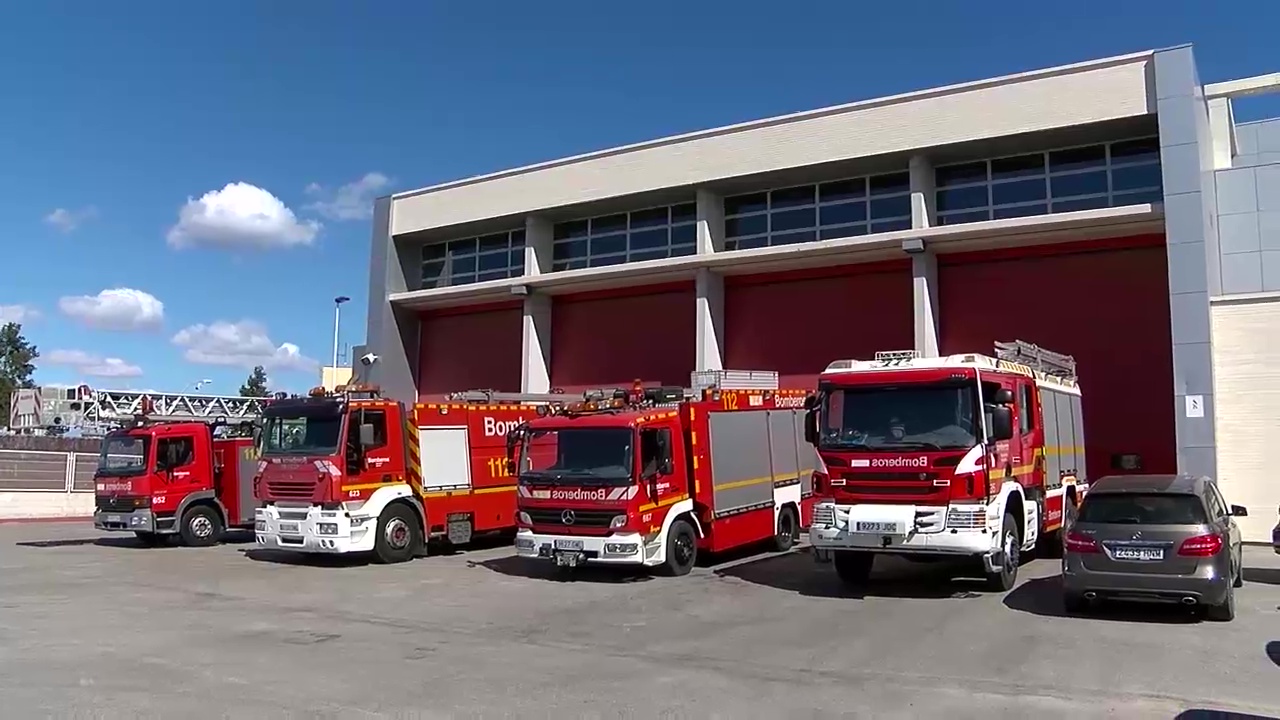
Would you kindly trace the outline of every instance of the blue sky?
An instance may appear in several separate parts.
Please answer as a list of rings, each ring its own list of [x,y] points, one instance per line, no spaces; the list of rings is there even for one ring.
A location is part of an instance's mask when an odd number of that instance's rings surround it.
[[[624,3],[577,0],[372,2],[227,0],[212,5],[136,0],[124,4],[49,0],[0,8],[0,244],[4,257],[0,304],[10,316],[31,309],[23,328],[44,354],[36,379],[43,383],[86,381],[95,386],[178,391],[209,378],[205,391],[233,394],[253,363],[265,363],[276,386],[301,391],[317,381],[311,359],[326,363],[331,353],[333,296],[352,296],[344,312],[344,342],[363,341],[372,196],[658,136],[861,99],[1139,50],[1193,42],[1205,83],[1280,70],[1273,38],[1280,5],[1256,0],[1232,3],[1230,13],[1204,1],[1084,2],[765,3],[758,0]],[[1237,103],[1237,120],[1280,116],[1280,102],[1269,98]],[[257,225],[243,223],[245,207],[268,218]]]

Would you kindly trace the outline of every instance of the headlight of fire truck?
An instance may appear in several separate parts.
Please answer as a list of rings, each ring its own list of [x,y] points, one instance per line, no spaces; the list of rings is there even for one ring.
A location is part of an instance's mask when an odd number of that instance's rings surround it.
[[[525,525],[532,525],[531,517],[524,511],[519,511],[517,515],[517,520],[518,524]]]
[[[616,529],[624,527],[627,523],[628,518],[626,514],[616,516],[611,520],[610,529]]]

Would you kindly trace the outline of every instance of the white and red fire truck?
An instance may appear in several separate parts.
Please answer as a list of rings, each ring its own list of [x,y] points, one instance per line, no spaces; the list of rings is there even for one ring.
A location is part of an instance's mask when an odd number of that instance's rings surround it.
[[[505,436],[509,429],[535,417],[536,404],[566,397],[558,394],[533,395],[472,391],[455,393],[445,402],[409,405],[382,397],[376,386],[351,384],[332,394],[316,387],[308,397],[275,400],[264,409],[264,426],[254,494],[262,504],[254,520],[258,545],[277,550],[318,553],[372,552],[381,562],[403,562],[421,553],[429,539],[456,544],[468,544],[474,534],[515,530],[515,480],[507,472]]]
[[[700,551],[717,552],[771,539],[778,550],[790,549],[808,519],[812,501],[813,448],[803,441],[804,391],[778,390],[775,372],[771,389],[736,389],[720,386],[699,389],[635,387],[591,394],[576,403],[542,405],[538,416],[508,435],[508,457],[518,479],[517,555],[567,568],[591,564],[650,566],[672,575],[686,575],[693,567]]]
[[[1070,519],[1086,488],[1081,392],[1075,379],[1075,359],[1022,341],[996,344],[996,357],[973,353],[931,358],[918,357],[913,351],[878,353],[872,361],[842,360],[831,363],[820,376],[817,393],[806,400],[805,436],[820,457],[815,479],[816,506],[809,534],[818,561],[832,561],[841,580],[853,584],[866,582],[876,555],[929,556],[967,556],[981,561],[980,569],[991,589],[1011,589],[1023,554],[1036,548],[1059,551],[1061,530]]]

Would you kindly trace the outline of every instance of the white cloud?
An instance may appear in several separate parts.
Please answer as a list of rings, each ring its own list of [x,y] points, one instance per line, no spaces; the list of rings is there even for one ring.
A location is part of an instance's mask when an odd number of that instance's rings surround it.
[[[321,198],[305,207],[332,220],[359,220],[371,217],[373,201],[391,184],[391,179],[379,172],[370,172],[354,182],[345,184],[332,193],[318,183],[311,183],[304,189],[307,194]]]
[[[130,364],[120,358],[104,357],[78,350],[67,350],[55,349],[40,359],[45,363],[70,367],[78,371],[81,375],[104,378],[129,378],[142,376],[143,372],[139,366]]]
[[[316,221],[300,221],[284,203],[266,190],[244,182],[229,183],[222,189],[208,192],[198,199],[190,198],[179,212],[179,221],[167,233],[167,243],[173,248],[187,248],[201,245],[233,249],[287,248],[312,244],[322,226]]]
[[[12,305],[0,305],[0,324],[11,323],[16,323],[21,324],[33,321],[40,317],[40,312],[32,306],[20,304]]]
[[[163,324],[164,304],[154,296],[141,290],[126,288],[116,288],[102,291],[95,296],[67,296],[60,298],[58,305],[63,313],[90,327],[111,330],[147,330],[159,328]]]
[[[184,349],[184,357],[192,363],[238,367],[250,369],[259,364],[268,370],[314,372],[319,366],[319,362],[301,354],[299,346],[291,343],[275,344],[268,335],[267,328],[262,324],[248,319],[237,322],[217,321],[208,325],[198,324],[182,329],[171,339],[174,344]]]
[[[72,210],[64,208],[57,208],[44,217],[45,222],[64,233],[69,233],[75,230],[86,221],[95,218],[98,210],[93,206],[87,206],[78,210]]]

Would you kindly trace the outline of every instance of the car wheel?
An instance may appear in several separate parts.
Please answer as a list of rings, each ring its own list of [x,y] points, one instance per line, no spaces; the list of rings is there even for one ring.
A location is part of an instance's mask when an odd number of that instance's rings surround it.
[[[1001,545],[1004,555],[1001,568],[995,572],[985,573],[986,585],[992,590],[999,592],[1010,591],[1016,583],[1019,564],[1021,560],[1017,521],[1012,513],[1005,513],[1001,534]]]
[[[1243,568],[1243,562],[1242,551],[1235,569],[1235,575],[1233,585],[1233,587],[1238,588],[1243,587],[1244,583]]]
[[[1206,616],[1209,620],[1217,622],[1227,622],[1231,621],[1235,618],[1236,608],[1234,588],[1228,588],[1226,595],[1221,603],[1217,605],[1209,606],[1206,610]]]

